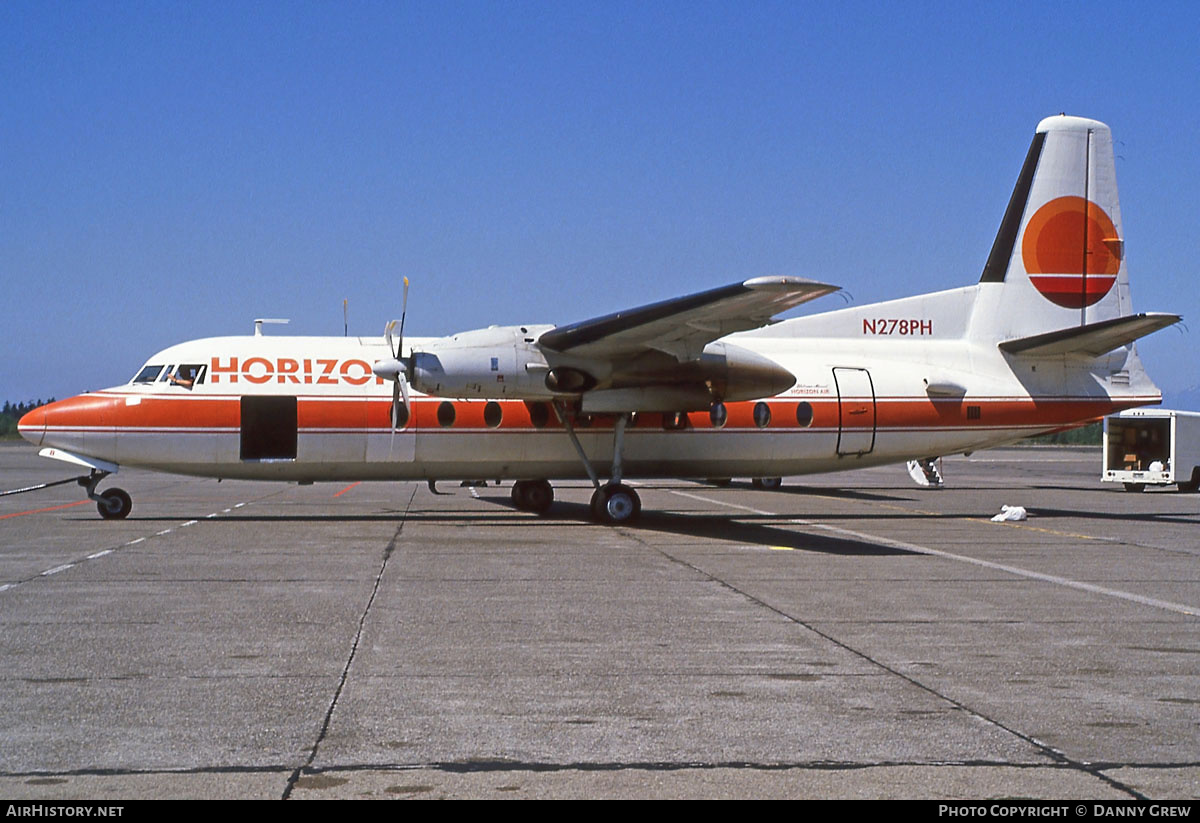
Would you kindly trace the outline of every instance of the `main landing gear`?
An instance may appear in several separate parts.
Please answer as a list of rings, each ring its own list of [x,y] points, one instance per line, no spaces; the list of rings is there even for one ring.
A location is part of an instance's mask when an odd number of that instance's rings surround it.
[[[611,477],[608,483],[601,485],[597,472],[582,447],[574,430],[573,413],[562,401],[554,403],[555,411],[563,425],[595,489],[591,499],[590,510],[593,518],[599,522],[614,525],[634,522],[641,513],[641,499],[635,490],[622,482],[624,433],[629,420],[628,414],[620,414],[614,422],[614,446]],[[512,501],[519,510],[541,514],[548,510],[554,499],[553,488],[545,479],[516,481],[512,489]]]
[[[96,488],[103,479],[108,476],[109,472],[93,470],[88,477],[82,477],[78,479],[79,485],[86,487],[88,498],[96,501],[98,511],[103,519],[124,519],[129,515],[132,509],[132,501],[130,495],[120,488],[110,488],[102,493],[97,493]]]
[[[512,499],[514,504],[519,510],[542,514],[547,511],[553,502],[554,496],[553,488],[547,480],[523,480],[515,482],[512,489]]]
[[[635,490],[619,482],[610,482],[595,489],[590,506],[593,518],[602,523],[617,524],[635,521],[640,514],[641,508],[640,499]]]
[[[601,485],[597,473],[578,440],[574,430],[571,411],[560,401],[555,403],[556,413],[564,425],[573,445],[595,488],[591,501],[590,508],[593,518],[601,523],[616,525],[634,522],[641,513],[641,501],[636,491],[623,483],[623,449],[625,429],[629,420],[629,414],[618,414],[614,424],[614,443],[611,476],[607,484]]]

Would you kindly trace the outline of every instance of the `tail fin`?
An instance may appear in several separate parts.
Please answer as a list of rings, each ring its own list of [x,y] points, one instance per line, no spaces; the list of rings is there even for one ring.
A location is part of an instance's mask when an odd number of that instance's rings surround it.
[[[1089,119],[1060,115],[1044,119],[1038,126],[979,283],[981,287],[971,324],[971,332],[1004,342],[1120,318],[1132,313],[1110,130],[1105,124]]]

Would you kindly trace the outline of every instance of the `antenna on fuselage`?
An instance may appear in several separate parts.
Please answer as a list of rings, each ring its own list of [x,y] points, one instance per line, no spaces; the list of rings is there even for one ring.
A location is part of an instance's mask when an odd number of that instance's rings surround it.
[[[343,302],[344,326],[344,336],[348,336],[348,299],[344,299]]]
[[[263,336],[262,328],[264,324],[288,324],[290,319],[272,318],[258,318],[254,320],[254,336],[258,337]]]

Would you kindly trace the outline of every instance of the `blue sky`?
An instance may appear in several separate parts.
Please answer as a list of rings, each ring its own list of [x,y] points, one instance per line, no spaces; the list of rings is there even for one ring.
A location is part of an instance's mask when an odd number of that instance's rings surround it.
[[[255,316],[291,317],[290,334],[342,334],[342,298],[348,298],[351,333],[375,335],[400,311],[400,278],[411,277],[409,333],[442,334],[498,323],[565,323],[758,275],[793,274],[839,284],[862,303],[976,282],[1037,121],[1059,111],[1102,119],[1113,128],[1127,252],[1136,309],[1178,312],[1200,330],[1200,297],[1194,284],[1200,222],[1200,16],[1192,3],[871,3],[27,2],[0,2],[0,272],[4,285],[0,399],[62,396],[124,382],[153,351],[192,337],[248,333]],[[1200,408],[1197,332],[1168,329],[1139,345],[1149,369],[1172,403]]]

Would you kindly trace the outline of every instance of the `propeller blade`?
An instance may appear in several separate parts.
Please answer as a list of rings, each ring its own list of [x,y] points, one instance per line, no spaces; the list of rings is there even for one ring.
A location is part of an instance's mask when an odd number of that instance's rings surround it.
[[[377,364],[373,370],[378,376],[390,378],[393,382],[391,416],[392,431],[389,446],[389,456],[391,452],[396,431],[401,427],[400,410],[402,399],[404,411],[404,420],[406,424],[410,410],[410,402],[408,386],[406,377],[407,365],[401,358],[403,350],[403,333],[406,316],[409,285],[408,277],[403,277],[402,315],[399,324],[398,338],[393,343],[393,331],[397,321],[393,320],[385,326],[385,338],[393,358],[391,362]]]
[[[390,320],[385,327],[385,337],[388,348],[394,358],[398,357],[397,352],[393,345],[392,331],[396,323],[396,320]]]
[[[395,351],[395,355],[398,359],[402,351],[404,324],[406,316],[407,303],[409,287],[409,279],[404,276],[403,283],[402,314],[399,331],[399,339],[400,345]]]

